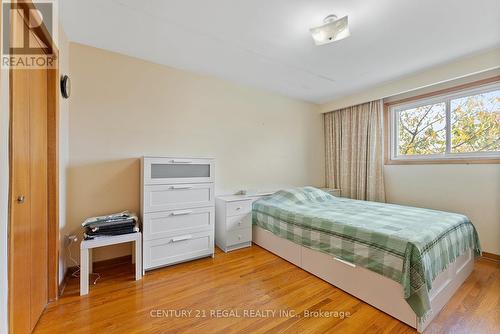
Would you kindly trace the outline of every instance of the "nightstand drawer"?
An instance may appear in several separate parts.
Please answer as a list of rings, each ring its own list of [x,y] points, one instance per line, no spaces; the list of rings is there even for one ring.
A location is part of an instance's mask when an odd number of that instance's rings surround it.
[[[243,200],[245,201],[240,201],[228,202],[226,206],[226,215],[227,217],[251,213],[252,209],[252,200]]]
[[[248,214],[235,216],[227,217],[226,220],[226,231],[231,231],[239,229],[247,228],[251,228],[252,220],[252,215],[253,214],[249,213]]]
[[[227,231],[226,240],[226,246],[228,247],[242,243],[249,242],[252,240],[252,229],[250,228],[246,228],[244,229],[240,229],[228,232]]]

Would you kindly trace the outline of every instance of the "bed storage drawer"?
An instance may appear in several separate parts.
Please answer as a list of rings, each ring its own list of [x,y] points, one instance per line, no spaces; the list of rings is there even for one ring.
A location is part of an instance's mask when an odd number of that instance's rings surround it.
[[[227,232],[226,246],[228,247],[236,245],[243,243],[247,243],[252,241],[252,232],[251,228],[247,228],[243,229],[238,229],[233,231]]]
[[[162,185],[146,186],[144,187],[143,204],[143,212],[146,213],[161,211],[186,209],[191,208],[213,206],[214,202],[214,191],[213,184],[193,184],[171,185]]]
[[[148,213],[144,214],[143,229],[143,237],[145,241],[148,240],[163,238],[170,236],[212,230],[214,229],[215,220],[214,213],[215,211],[213,207],[206,207],[202,208],[198,208]]]
[[[278,237],[271,232],[255,225],[253,225],[253,242],[256,244],[281,257],[297,266],[301,267],[301,246],[293,242],[283,238]]]
[[[412,326],[415,324],[415,314],[407,302],[403,299],[403,289],[400,284],[374,272],[334,257],[334,256],[317,251],[312,250],[301,245],[301,267],[305,270],[313,274],[351,294],[378,308],[382,309],[387,313],[403,321]],[[390,300],[384,297],[394,291],[400,291],[400,295],[398,299],[398,303],[394,303],[393,299]],[[372,283],[366,286],[366,282]]]
[[[144,265],[145,270],[176,263],[195,258],[206,256],[212,254],[214,250],[213,245],[213,231],[206,231],[189,234],[185,234],[159,239],[145,241],[143,249]]]

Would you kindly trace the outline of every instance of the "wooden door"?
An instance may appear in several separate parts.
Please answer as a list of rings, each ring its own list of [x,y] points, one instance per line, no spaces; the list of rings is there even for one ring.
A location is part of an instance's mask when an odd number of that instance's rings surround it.
[[[47,170],[48,152],[47,133],[48,69],[14,69],[10,71],[11,89],[11,169],[9,249],[10,254],[9,265],[9,277],[10,329],[12,333],[31,333],[48,301],[48,175]],[[14,41],[22,36],[24,21],[19,13],[12,16],[12,37]],[[30,39],[37,39],[33,35]]]
[[[30,277],[31,275],[30,288],[30,304],[31,310],[30,325],[32,330],[48,302],[47,291],[47,229],[48,214],[47,211],[48,197],[47,186],[47,70],[43,70],[29,70],[30,125],[30,197],[29,201],[31,206],[30,211],[30,232],[31,254]]]

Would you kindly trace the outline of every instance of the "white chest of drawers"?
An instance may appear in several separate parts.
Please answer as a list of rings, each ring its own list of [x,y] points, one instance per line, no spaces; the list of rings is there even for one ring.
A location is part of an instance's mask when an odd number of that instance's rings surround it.
[[[226,252],[250,246],[252,242],[252,203],[263,196],[269,195],[272,193],[262,193],[254,195],[238,195],[216,196],[216,215],[215,242],[219,248]]]
[[[215,163],[214,159],[204,158],[148,157],[143,157],[141,163],[141,208],[143,239],[143,261],[144,269],[148,270],[214,254],[215,212],[214,187]]]

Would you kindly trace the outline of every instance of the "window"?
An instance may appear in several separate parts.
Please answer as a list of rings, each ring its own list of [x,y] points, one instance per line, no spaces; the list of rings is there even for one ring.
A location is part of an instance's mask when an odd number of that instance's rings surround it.
[[[390,120],[390,160],[453,160],[476,159],[491,159],[500,158],[500,82],[496,84],[421,100],[391,106],[389,110]]]

